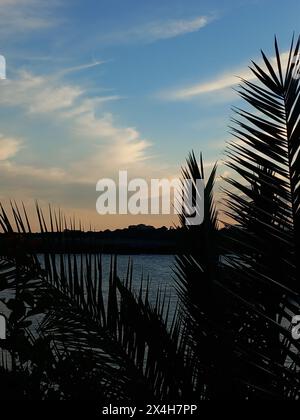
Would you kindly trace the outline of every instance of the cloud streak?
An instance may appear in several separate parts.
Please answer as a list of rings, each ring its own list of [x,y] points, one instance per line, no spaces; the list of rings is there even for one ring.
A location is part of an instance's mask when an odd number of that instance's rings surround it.
[[[230,100],[232,99],[232,95],[230,95],[230,89],[240,83],[241,79],[249,80],[254,80],[256,77],[252,71],[246,66],[240,66],[230,71],[228,71],[215,77],[214,79],[202,82],[182,88],[176,88],[169,91],[162,92],[158,95],[163,99],[168,100],[187,100],[207,94],[213,94],[222,90],[223,98]],[[286,64],[288,57],[288,51],[281,54],[283,66]],[[272,64],[276,64],[276,58],[272,57],[270,61]],[[258,60],[258,64],[263,65],[262,60]]]
[[[212,18],[207,16],[199,16],[187,19],[171,19],[164,21],[159,21],[151,22],[138,26],[122,31],[116,32],[103,36],[101,40],[108,43],[129,43],[150,42],[154,42],[160,40],[173,38],[199,31],[211,22]]]

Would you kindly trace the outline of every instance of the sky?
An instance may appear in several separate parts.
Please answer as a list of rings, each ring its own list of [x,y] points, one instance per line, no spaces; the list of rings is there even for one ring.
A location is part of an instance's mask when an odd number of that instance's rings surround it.
[[[288,50],[293,32],[299,33],[300,2],[294,0],[282,1],[274,0],[112,0],[0,0],[0,52],[6,59],[7,80],[0,80],[0,201],[6,204],[10,199],[24,202],[31,213],[35,199],[44,207],[49,203],[97,229],[125,227],[129,224],[146,223],[158,226],[176,223],[176,218],[168,216],[125,216],[115,215],[101,216],[96,213],[96,183],[101,178],[117,178],[119,170],[128,170],[129,177],[158,178],[172,178],[178,175],[188,153],[192,150],[203,153],[207,173],[215,161],[220,162],[219,175],[229,175],[223,163],[225,143],[231,139],[229,127],[233,106],[239,105],[240,100],[233,88],[239,83],[239,77],[252,78],[248,66],[252,59],[259,61],[261,48],[272,57],[274,37],[276,33],[283,54]]]

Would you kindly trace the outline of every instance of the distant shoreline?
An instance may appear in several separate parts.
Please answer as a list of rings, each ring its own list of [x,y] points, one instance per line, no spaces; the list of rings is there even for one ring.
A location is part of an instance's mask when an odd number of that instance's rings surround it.
[[[123,229],[119,229],[112,231],[108,230],[96,232],[90,231],[86,232],[66,229],[61,232],[21,233],[0,233],[0,255],[7,255],[11,253],[18,247],[24,251],[31,253],[50,253],[57,254],[70,253],[74,254],[79,253],[92,253],[115,254],[126,255],[130,254],[135,255],[143,254],[180,255],[204,251],[195,248],[196,239],[202,226],[194,226],[195,229],[191,237],[191,231],[184,228],[169,228],[165,227],[157,228],[145,225],[134,225]],[[224,237],[229,234],[232,238],[238,238],[241,230],[235,226],[228,228],[224,228],[219,231],[219,234]]]
[[[1,255],[9,253],[9,250],[19,246],[31,252],[38,253],[67,253],[65,252],[78,253],[87,252],[115,254],[180,254],[186,252],[185,230],[181,229],[155,228],[151,226],[142,225],[139,225],[113,231],[87,232],[66,230],[59,232],[29,233],[0,234],[0,251]]]

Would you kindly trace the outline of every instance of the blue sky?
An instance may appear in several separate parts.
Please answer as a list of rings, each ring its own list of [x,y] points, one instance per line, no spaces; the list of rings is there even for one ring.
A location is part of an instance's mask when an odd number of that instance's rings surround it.
[[[183,0],[52,0],[0,0],[0,51],[7,59],[7,81],[0,80],[0,198],[5,201],[8,197],[23,200],[29,205],[34,198],[46,203],[51,202],[92,221],[96,227],[112,227],[123,226],[133,221],[125,217],[99,219],[95,212],[95,184],[99,178],[114,177],[119,169],[128,169],[130,175],[157,178],[177,175],[188,152],[192,149],[203,152],[208,168],[214,160],[222,160],[225,141],[229,140],[228,126],[232,105],[237,105],[239,100],[232,88],[238,80],[235,76],[251,77],[247,67],[251,59],[259,59],[260,48],[273,56],[273,37],[276,32],[283,54],[288,48],[293,31],[299,32],[300,3],[296,1],[253,0],[217,1]],[[144,221],[158,225],[171,222],[166,218],[147,218],[140,216],[135,222]]]

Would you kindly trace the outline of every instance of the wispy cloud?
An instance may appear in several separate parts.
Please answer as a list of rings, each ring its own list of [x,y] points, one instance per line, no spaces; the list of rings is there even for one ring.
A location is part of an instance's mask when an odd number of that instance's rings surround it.
[[[57,0],[50,2],[43,0],[0,0],[0,35],[2,39],[10,36],[13,34],[18,34],[30,31],[51,27],[57,23],[57,18],[54,17],[52,13],[52,9],[59,4]]]
[[[147,23],[127,29],[118,32],[118,31],[106,35],[101,38],[102,41],[109,43],[129,43],[148,42],[152,42],[163,39],[168,39],[199,31],[199,30],[207,25],[214,18],[206,16],[199,16],[187,19],[171,19],[164,21],[156,21]]]
[[[21,148],[22,146],[22,142],[20,139],[12,138],[8,138],[6,137],[2,134],[0,134],[0,161],[5,161],[16,155]]]
[[[60,77],[66,75],[70,73],[76,72],[89,69],[104,64],[108,63],[108,61],[100,60],[95,60],[93,62],[76,66],[64,69],[57,73],[57,76]]]
[[[58,111],[73,105],[76,99],[80,97],[84,91],[77,86],[66,84],[54,84],[52,80],[42,76],[36,76],[26,71],[20,71],[18,74],[16,79],[6,79],[2,85],[2,90],[0,100],[0,105],[9,106],[16,106],[24,108],[28,113],[44,113]]]
[[[38,119],[40,115],[47,116],[47,120],[56,124],[60,124],[63,129],[69,130],[70,136],[80,142],[84,142],[85,150],[85,157],[74,156],[73,163],[60,174],[65,180],[95,182],[103,172],[110,176],[116,168],[133,166],[146,160],[148,156],[147,151],[151,143],[142,137],[140,132],[133,126],[119,126],[113,114],[105,111],[104,106],[106,102],[119,99],[118,95],[102,96],[88,98],[85,88],[71,83],[67,83],[56,75],[46,76],[38,76],[28,72],[20,71],[13,80],[5,80],[1,87],[0,106],[19,108],[20,112],[24,112]],[[2,156],[12,154],[13,148],[16,144],[3,142]],[[25,166],[17,168],[12,163],[6,167],[11,173],[15,171],[28,173],[31,169]],[[53,174],[59,173],[55,167]],[[32,174],[37,170],[32,167]]]
[[[168,100],[188,100],[206,94],[222,93],[221,98],[231,100],[232,96],[230,92],[231,88],[240,83],[241,79],[252,80],[256,78],[253,72],[245,64],[244,66],[240,66],[217,76],[214,79],[198,83],[190,86],[179,88],[175,88],[168,91],[161,92],[159,95],[160,98]],[[288,51],[281,54],[282,64],[285,64],[288,58]],[[274,65],[277,58],[272,57],[270,61]],[[259,64],[263,65],[262,61],[258,60]]]

